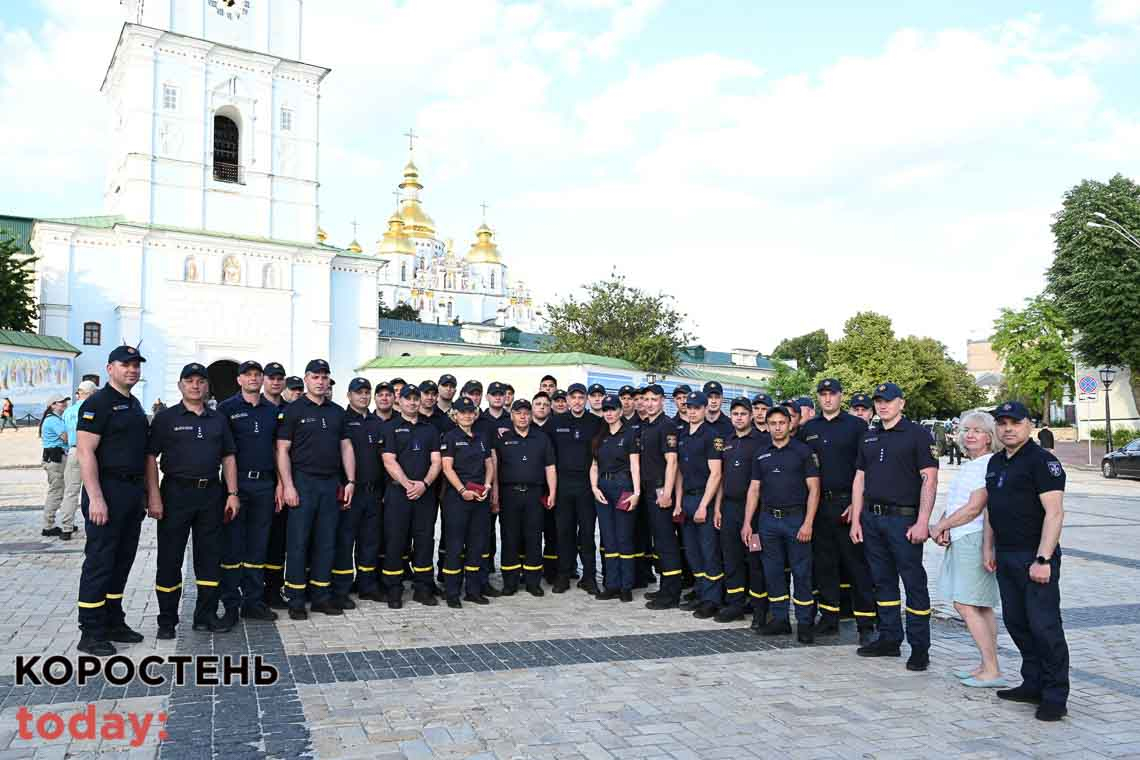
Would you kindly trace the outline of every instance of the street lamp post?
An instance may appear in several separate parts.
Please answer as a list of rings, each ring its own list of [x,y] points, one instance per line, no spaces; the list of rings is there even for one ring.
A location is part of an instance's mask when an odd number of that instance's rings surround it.
[[[1086,222],[1086,227],[1094,229],[1107,229],[1112,231],[1127,241],[1136,248],[1140,250],[1140,239],[1139,239],[1118,222],[1108,217],[1102,212],[1094,212],[1093,215],[1101,220],[1101,222],[1091,221]]]
[[[1114,369],[1106,367],[1101,369],[1099,374],[1105,391],[1106,453],[1113,451],[1113,440],[1111,424],[1110,395],[1110,389],[1116,373]]]

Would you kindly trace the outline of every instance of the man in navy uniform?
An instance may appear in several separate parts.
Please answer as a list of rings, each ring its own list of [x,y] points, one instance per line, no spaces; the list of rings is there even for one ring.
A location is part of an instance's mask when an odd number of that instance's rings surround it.
[[[450,418],[450,414],[457,390],[457,381],[454,375],[448,374],[442,374],[437,382],[438,392],[437,407],[442,413]]]
[[[753,425],[757,431],[770,438],[767,433],[766,418],[767,410],[774,406],[772,398],[767,394],[761,393],[753,397],[752,402]]]
[[[355,492],[355,457],[342,407],[327,399],[330,366],[324,359],[313,359],[305,367],[305,394],[287,406],[278,427],[277,464],[285,506],[293,511],[288,520],[286,583],[290,619],[307,620],[306,599],[307,593],[313,611],[329,615],[341,615],[344,611],[331,600],[331,581],[340,511],[350,508]],[[343,505],[337,500],[342,470],[346,480],[343,490]]]
[[[236,448],[237,485],[241,508],[236,517],[223,527],[221,600],[225,608],[224,620],[231,628],[237,624],[239,613],[250,619],[268,621],[277,620],[277,615],[265,603],[265,564],[271,528],[277,508],[275,459],[276,433],[280,409],[261,393],[265,382],[265,374],[259,362],[247,360],[238,367],[239,392],[218,405],[218,411],[228,423]],[[280,365],[270,366],[276,375]]]
[[[725,576],[725,606],[717,613],[716,622],[728,623],[739,620],[745,615],[749,588],[757,592],[750,597],[757,600],[755,607],[763,606],[766,618],[767,595],[762,578],[750,578],[749,548],[741,539],[748,492],[752,478],[752,464],[758,448],[769,443],[770,439],[761,436],[753,424],[751,404],[747,398],[739,397],[731,401],[729,418],[733,427],[733,433],[725,442],[721,454],[723,475],[715,506],[714,525],[719,533]]]
[[[602,413],[601,404],[605,399],[607,394],[605,386],[599,383],[592,383],[587,390],[587,394],[589,405],[589,411],[594,415],[600,418]]]
[[[420,416],[435,428],[441,438],[447,432],[455,427],[455,423],[448,414],[440,410],[437,403],[439,398],[439,387],[433,380],[424,380],[419,384],[420,396]],[[441,522],[440,538],[438,548],[437,571],[437,579],[441,585],[444,581],[443,575],[446,553],[446,540],[447,532],[446,525]],[[443,478],[437,478],[431,496],[439,506],[444,481]],[[440,511],[441,521],[446,519],[442,508]]]
[[[725,440],[734,435],[733,426],[727,415],[722,412],[723,394],[723,387],[718,381],[707,381],[702,388],[708,403],[705,414],[707,423]]]
[[[551,396],[552,414],[562,414],[568,411],[568,404],[567,391],[558,388]]]
[[[285,381],[285,390],[282,395],[284,403],[291,403],[304,394],[304,382],[302,378],[295,376],[288,376]]]
[[[1022,657],[1022,685],[997,692],[999,699],[1037,704],[1036,719],[1055,722],[1066,715],[1069,690],[1069,655],[1060,613],[1060,591],[1061,550],[1059,543],[1064,517],[1063,498],[1067,475],[1057,458],[1030,438],[1032,424],[1023,403],[1005,402],[992,412],[997,420],[997,434],[1005,450],[991,457],[986,473],[987,513],[986,538],[995,549],[997,578],[1001,595],[1003,620]]]
[[[726,441],[706,420],[707,400],[702,392],[691,392],[686,399],[686,406],[691,420],[678,438],[678,482],[676,488],[676,501],[684,516],[684,548],[696,581],[696,594],[692,600],[681,605],[682,609],[691,610],[696,618],[709,618],[717,614],[723,601],[724,576],[719,539],[713,522],[716,496],[721,480],[721,455]]]
[[[806,644],[814,643],[811,540],[819,499],[819,474],[811,449],[799,441],[791,438],[788,429],[790,416],[783,405],[769,409],[766,420],[772,440],[768,447],[757,451],[752,463],[752,475],[741,537],[746,542],[752,539],[752,519],[759,507],[761,511],[759,529],[761,552],[772,620],[759,630],[762,635],[791,634],[788,609],[789,591],[784,569],[790,567],[794,582],[792,597],[797,618],[797,641]]]
[[[556,593],[563,593],[569,589],[569,580],[576,571],[577,559],[581,559],[583,572],[579,587],[593,594],[597,593],[596,572],[597,568],[595,541],[596,507],[589,481],[589,472],[592,456],[591,443],[601,426],[601,419],[585,411],[587,389],[582,383],[573,383],[567,390],[569,408],[567,412],[555,415],[551,422],[552,440],[556,455],[556,467],[559,486],[555,509],[558,535],[559,572],[552,590]]]
[[[146,473],[148,514],[158,521],[156,588],[159,606],[157,639],[174,639],[182,586],[182,568],[187,542],[193,532],[195,581],[198,588],[192,628],[197,631],[224,632],[231,630],[232,623],[217,618],[221,548],[223,522],[231,522],[240,513],[234,440],[227,420],[204,403],[209,388],[206,368],[198,363],[190,363],[181,370],[179,384],[183,401],[160,412],[153,420],[148,439]],[[163,477],[160,487],[157,462],[160,458]],[[219,478],[220,468],[226,485],[224,496]]]
[[[686,384],[679,384],[674,389],[672,395],[676,410],[674,414],[671,418],[678,434],[688,425],[686,402],[687,396],[692,392],[690,387]]]
[[[680,602],[682,566],[680,549],[673,520],[677,459],[677,434],[672,419],[663,413],[664,390],[660,385],[652,384],[645,388],[644,405],[646,416],[641,428],[642,448],[640,459],[641,495],[642,503],[638,506],[646,512],[652,539],[653,552],[657,555],[660,585],[657,591],[647,594],[647,608],[657,610],[676,608]]]
[[[507,384],[492,380],[487,386],[487,395],[488,405],[475,422],[475,431],[483,437],[489,449],[493,451],[494,443],[504,435],[511,427],[511,416],[505,405]],[[489,578],[493,571],[498,545],[496,534],[501,506],[496,496],[492,493],[485,556],[482,560],[483,569],[482,578],[485,596],[498,597],[501,593],[490,584]],[[482,385],[476,382],[480,397],[482,394]],[[474,395],[473,400],[478,404]]]
[[[383,529],[385,556],[382,574],[388,594],[389,608],[402,608],[402,553],[411,534],[413,548],[414,600],[428,606],[436,606],[432,572],[435,520],[438,503],[435,499],[434,484],[441,471],[438,430],[419,415],[420,393],[416,385],[405,385],[400,392],[400,416],[388,423],[384,431],[383,464],[390,478],[384,497]]]
[[[867,394],[859,392],[852,394],[849,404],[850,413],[863,421],[868,427],[872,424],[872,420],[874,415],[873,402]]]
[[[106,367],[108,382],[84,401],[78,415],[76,454],[79,458],[82,480],[81,507],[85,522],[86,541],[78,594],[78,622],[81,633],[78,651],[97,656],[110,656],[117,652],[112,642],[139,643],[144,637],[127,626],[122,606],[124,590],[136,554],[142,521],[146,513],[144,483],[148,423],[145,412],[130,390],[140,381],[143,358],[133,346],[117,346],[110,352]]]
[[[814,578],[819,595],[820,624],[816,634],[835,635],[839,632],[841,568],[852,582],[854,610],[861,645],[872,641],[875,614],[870,573],[861,547],[851,543],[849,529],[851,490],[859,447],[867,428],[864,422],[842,410],[842,385],[837,378],[825,378],[816,385],[822,414],[807,421],[801,428],[801,440],[814,451],[821,475],[822,494],[812,542]]]
[[[548,396],[552,396],[558,389],[558,384],[557,380],[553,375],[547,374],[542,377],[540,381],[539,390],[548,394]]]
[[[878,636],[876,640],[858,649],[857,654],[868,657],[899,656],[903,634],[898,583],[901,576],[906,594],[906,630],[911,652],[906,668],[915,671],[925,670],[929,663],[931,606],[922,559],[923,545],[929,535],[929,524],[937,489],[938,463],[929,433],[920,425],[902,416],[905,401],[902,390],[896,384],[888,382],[877,386],[872,397],[881,425],[865,432],[857,455],[852,494],[850,538],[854,544],[863,543],[875,588],[878,619]]]
[[[284,507],[282,484],[275,471],[275,490],[274,494],[275,510],[272,518],[267,541],[264,574],[263,572],[264,592],[263,600],[266,606],[272,609],[287,609],[288,605],[282,594],[284,586],[284,567],[287,543],[287,524],[289,509]],[[276,407],[278,425],[283,418],[285,407],[294,400],[297,394],[289,390],[290,378],[286,377],[284,367],[275,361],[265,365],[265,379],[263,387],[263,396]],[[276,440],[274,440],[274,469],[276,472]]]
[[[556,457],[550,438],[530,425],[531,403],[525,399],[518,399],[511,405],[512,428],[494,442],[496,478],[493,493],[501,507],[502,552],[501,569],[503,580],[503,596],[516,594],[521,575],[527,591],[534,596],[544,596],[540,581],[543,568],[541,546],[544,510],[553,508],[557,495]]]
[[[621,406],[621,419],[627,423],[635,417],[637,413],[635,407],[635,395],[638,390],[631,385],[627,384],[620,387],[617,395]]]
[[[370,381],[362,376],[350,380],[347,394],[348,406],[345,413],[345,424],[354,453],[356,482],[349,509],[340,513],[332,572],[332,601],[343,609],[353,609],[357,605],[349,596],[355,575],[356,587],[360,598],[378,602],[385,600],[378,587],[377,561],[379,554],[380,528],[380,501],[384,483],[380,455],[383,442],[384,421],[368,410],[373,391]]]

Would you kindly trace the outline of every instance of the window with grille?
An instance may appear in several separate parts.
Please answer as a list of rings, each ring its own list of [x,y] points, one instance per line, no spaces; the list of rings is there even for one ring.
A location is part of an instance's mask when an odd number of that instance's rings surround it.
[[[236,123],[231,119],[222,115],[215,115],[214,126],[213,177],[217,181],[238,183],[242,181],[240,168],[239,139],[239,131]]]
[[[171,85],[163,85],[163,96],[162,101],[164,110],[177,110],[178,106],[178,87]]]
[[[291,131],[293,127],[293,110],[286,108],[282,108],[280,114],[280,129],[283,131]]]
[[[83,341],[84,345],[101,345],[101,324],[97,322],[85,322],[83,328]]]

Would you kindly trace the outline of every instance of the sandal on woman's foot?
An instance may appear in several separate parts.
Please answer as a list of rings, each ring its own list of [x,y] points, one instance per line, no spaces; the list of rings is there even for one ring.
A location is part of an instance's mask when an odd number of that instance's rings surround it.
[[[975,677],[964,679],[961,682],[963,686],[974,688],[1004,688],[1009,687],[1005,677],[1000,676],[989,680],[981,680]]]

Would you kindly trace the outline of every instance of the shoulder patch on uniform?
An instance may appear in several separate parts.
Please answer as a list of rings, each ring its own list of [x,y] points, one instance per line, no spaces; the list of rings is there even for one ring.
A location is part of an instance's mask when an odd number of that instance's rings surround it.
[[[95,419],[95,412],[91,411],[86,411],[82,414],[84,420],[90,421]]]
[[[1061,477],[1064,473],[1061,463],[1057,461],[1049,461],[1047,464],[1050,474],[1054,477]]]
[[[932,443],[929,447],[932,458],[938,459],[938,450],[937,445]]]
[[[713,443],[714,449],[719,452],[724,450],[725,444],[723,437],[713,437]]]
[[[674,434],[666,434],[666,442],[668,446],[676,446],[677,442],[677,436]]]

